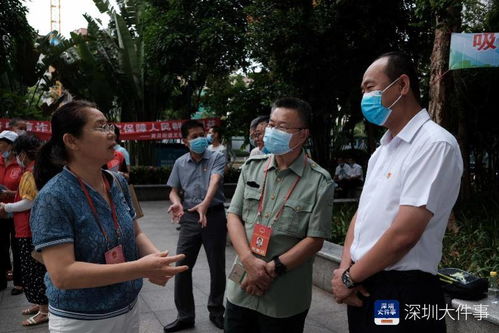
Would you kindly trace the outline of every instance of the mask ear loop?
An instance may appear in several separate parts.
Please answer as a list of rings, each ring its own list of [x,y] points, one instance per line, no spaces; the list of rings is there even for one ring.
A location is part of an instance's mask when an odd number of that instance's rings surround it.
[[[399,77],[396,79],[391,83],[384,89],[383,88],[382,94],[388,89],[392,86],[398,81],[399,81],[401,77]],[[401,95],[388,107],[386,108],[391,110],[392,107],[401,99],[402,95]]]
[[[290,152],[294,150],[299,146],[301,145],[299,144],[296,145],[292,148],[290,148]],[[299,131],[293,134],[291,135],[293,135],[297,134],[303,130],[304,130],[304,128],[300,128],[302,129],[299,129]],[[304,144],[306,141],[305,139]]]

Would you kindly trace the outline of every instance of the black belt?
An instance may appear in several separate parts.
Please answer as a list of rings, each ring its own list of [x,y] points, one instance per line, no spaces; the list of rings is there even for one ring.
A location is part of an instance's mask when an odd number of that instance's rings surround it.
[[[438,283],[438,277],[429,273],[418,270],[409,270],[407,271],[393,270],[379,272],[373,275],[364,281],[365,284],[374,283],[374,284],[381,283],[385,284],[408,283]]]

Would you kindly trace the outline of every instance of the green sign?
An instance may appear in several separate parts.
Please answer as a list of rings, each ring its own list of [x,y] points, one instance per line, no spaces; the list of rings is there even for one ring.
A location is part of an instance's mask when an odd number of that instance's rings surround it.
[[[451,36],[451,40],[449,64],[449,70],[470,68],[491,67],[499,67],[499,38],[499,33],[453,33]]]

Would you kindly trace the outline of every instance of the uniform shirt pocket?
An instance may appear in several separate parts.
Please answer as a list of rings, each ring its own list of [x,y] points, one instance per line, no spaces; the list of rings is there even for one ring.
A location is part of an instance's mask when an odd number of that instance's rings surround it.
[[[246,225],[251,224],[251,225],[255,223],[258,211],[258,204],[261,194],[260,190],[255,188],[247,187],[244,190],[243,198],[244,200],[243,204],[242,219]]]
[[[304,201],[288,200],[285,204],[282,215],[279,220],[275,222],[274,229],[278,232],[295,237],[302,238],[306,237],[307,233],[308,226],[310,218],[313,208],[313,204]]]

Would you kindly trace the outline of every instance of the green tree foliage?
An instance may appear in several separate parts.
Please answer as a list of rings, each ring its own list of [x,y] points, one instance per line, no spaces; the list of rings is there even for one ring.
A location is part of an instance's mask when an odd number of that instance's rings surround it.
[[[35,67],[38,56],[34,49],[34,31],[29,25],[26,19],[26,9],[19,0],[2,0],[0,3],[0,109],[0,115],[8,117],[19,116],[23,116],[18,112],[28,107],[25,97],[27,91],[27,87],[32,85],[36,82]]]
[[[201,93],[210,77],[216,80],[229,74],[245,65],[245,55],[244,51],[245,43],[246,17],[243,10],[245,1],[222,0],[208,1],[186,0],[168,0],[164,1],[150,1],[151,6],[148,10],[146,19],[148,23],[145,33],[145,52],[149,71],[155,79],[169,91],[168,107],[176,111],[178,116],[182,118],[187,118],[198,109],[201,98]]]
[[[259,63],[268,74],[267,79],[285,90],[275,89],[267,91],[266,100],[272,100],[285,95],[292,95],[303,98],[311,103],[313,110],[312,124],[313,156],[322,165],[330,168],[332,160],[332,129],[341,122],[346,134],[352,135],[355,125],[362,119],[359,105],[360,97],[360,84],[363,72],[376,56],[384,52],[395,49],[405,49],[408,41],[419,47],[421,43],[413,41],[428,32],[418,28],[413,24],[414,14],[409,10],[413,3],[397,1],[288,1],[254,0],[244,9],[248,16],[248,47],[249,57]],[[374,132],[369,125],[369,132]]]

